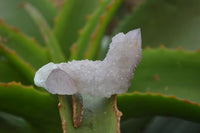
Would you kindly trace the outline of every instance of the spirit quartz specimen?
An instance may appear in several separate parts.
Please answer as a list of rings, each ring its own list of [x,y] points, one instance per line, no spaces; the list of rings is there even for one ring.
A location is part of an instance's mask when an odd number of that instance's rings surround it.
[[[141,34],[140,29],[136,29],[126,33],[128,34],[119,33],[112,38],[112,41],[109,47],[109,50],[104,60],[102,61],[97,60],[97,61],[84,60],[78,61],[74,60],[70,62],[57,64],[49,63],[44,66],[37,71],[35,75],[34,81],[37,86],[44,87],[48,91],[53,94],[66,95],[71,95],[77,93],[84,94],[88,94],[92,96],[96,96],[109,97],[114,94],[121,94],[127,91],[131,83],[131,79],[133,78],[135,70],[141,59],[142,55],[141,56],[142,51],[141,46]]]

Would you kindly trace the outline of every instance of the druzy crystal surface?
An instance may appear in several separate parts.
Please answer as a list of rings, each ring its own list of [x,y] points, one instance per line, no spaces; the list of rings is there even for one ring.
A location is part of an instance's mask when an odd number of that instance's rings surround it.
[[[136,29],[129,32],[125,34],[124,33],[120,33],[114,36],[110,45],[108,53],[103,61],[96,61],[84,60],[78,61],[74,60],[66,63],[55,64],[53,63],[49,63],[41,68],[37,71],[34,80],[36,85],[44,88],[48,91],[53,94],[67,95],[71,95],[77,93],[84,94],[88,94],[92,96],[96,96],[109,97],[114,94],[121,94],[127,91],[131,83],[131,79],[133,78],[135,70],[141,59],[142,55],[141,56],[142,51],[141,46],[141,34],[140,29]]]

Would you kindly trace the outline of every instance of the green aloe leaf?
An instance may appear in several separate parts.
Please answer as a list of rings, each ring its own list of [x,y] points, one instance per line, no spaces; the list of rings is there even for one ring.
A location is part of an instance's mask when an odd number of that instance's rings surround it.
[[[36,23],[39,28],[44,40],[47,47],[50,53],[51,59],[52,61],[57,62],[61,62],[65,61],[65,59],[64,54],[63,54],[61,49],[55,37],[47,23],[45,19],[36,8],[35,8],[31,5],[27,3],[26,2],[24,6],[26,10],[30,15]]]
[[[27,80],[25,81],[29,81],[29,83],[33,83],[33,78],[35,74],[35,70],[30,66],[31,65],[27,63],[23,60],[14,52],[5,47],[4,45],[0,44],[0,54],[4,56],[2,57],[5,57],[16,69],[17,70],[25,77],[23,78]]]
[[[91,41],[89,45],[89,47],[85,55],[86,58],[89,59],[94,59],[98,56],[100,55],[99,49],[101,48],[101,42],[104,34],[106,30],[107,26],[109,23],[111,19],[121,4],[123,0],[114,0],[113,2],[106,7],[106,12],[104,14],[100,16],[100,21],[96,28],[96,29],[92,35],[92,37]]]
[[[143,56],[142,60],[135,73],[135,77],[132,81],[132,85],[129,89],[130,94],[126,94],[118,97],[118,105],[122,112],[127,112],[124,114],[124,118],[127,118],[131,116],[156,115],[169,115],[199,122],[200,118],[199,111],[200,113],[200,100],[199,96],[200,92],[199,87],[199,72],[200,62],[199,58],[200,56],[200,52],[189,52],[182,50],[170,50],[163,48],[157,49],[147,49],[143,51]],[[141,92],[137,94],[135,91]],[[127,106],[131,104],[133,106]],[[135,92],[133,94],[130,92]]]
[[[106,28],[110,20],[114,14],[116,10],[119,6],[122,1],[123,0],[102,0],[100,3],[100,5],[91,16],[89,16],[88,22],[80,32],[79,38],[76,43],[72,46],[72,51],[71,49],[72,54],[71,59],[82,59],[85,57],[90,58],[88,59],[93,59],[97,51],[100,46],[101,40],[105,31]]]
[[[47,63],[49,59],[48,60],[48,55],[46,50],[37,44],[33,39],[29,38],[23,34],[18,30],[16,28],[12,28],[6,24],[2,21],[0,21],[0,43],[3,44],[10,49],[16,52],[22,59],[31,64],[34,68],[38,68]]]
[[[143,40],[143,47],[147,46],[156,47],[162,44],[166,45],[167,47],[174,48],[181,46],[186,49],[194,50],[199,48],[199,44],[200,40],[199,36],[200,32],[200,25],[199,27],[200,19],[200,15],[199,17],[200,9],[199,11],[200,5],[200,1],[196,0],[189,0],[191,1],[185,0],[147,0],[137,8],[123,21],[121,26],[118,28],[117,32],[121,31],[126,32],[135,28],[141,28]]]
[[[56,101],[50,94],[37,91],[33,87],[29,86],[24,86],[18,83],[13,82],[8,84],[0,83],[0,111],[5,112],[24,119],[28,122],[36,129],[42,132],[48,132],[50,133],[61,132],[61,128],[60,124],[59,113],[57,107],[57,103]]]
[[[189,133],[187,132],[195,133],[199,133],[200,127],[199,123],[192,122],[170,117],[155,117],[151,122],[146,128],[144,131],[144,133]]]
[[[185,100],[179,99],[173,96],[164,96],[160,94],[142,93],[135,92],[135,93],[124,94],[120,96],[118,96],[118,106],[120,111],[124,112],[122,117],[123,119],[127,119],[132,117],[151,116],[155,115],[172,116],[184,119],[193,121],[200,122],[200,116],[199,111],[200,113],[200,107],[198,103],[193,103],[187,100]]]
[[[69,58],[70,54],[70,48],[73,43],[78,39],[78,33],[81,28],[85,25],[86,21],[86,16],[94,11],[98,5],[98,1],[96,0],[66,0],[61,11],[60,12],[56,21],[54,29],[54,33],[65,55]]]
[[[48,22],[48,23],[52,28],[53,26],[53,21],[58,11],[57,9],[50,0],[14,0],[16,1],[10,0],[0,0],[0,18],[2,18],[8,24],[18,28],[24,33],[25,33],[28,35],[33,37],[42,44],[43,42],[39,32],[39,30],[28,14],[22,9],[24,8],[20,8],[20,5],[25,2],[28,2],[35,6],[44,16]]]
[[[200,88],[199,90],[200,81],[199,77],[200,71],[199,69],[200,65],[200,52],[193,52],[185,51],[181,49],[177,50],[169,50],[165,48],[159,48],[157,49],[147,49],[143,51],[143,56],[142,60],[135,73],[135,77],[132,81],[132,85],[129,89],[129,92],[137,91],[142,92],[146,92],[150,91],[152,93],[161,93],[165,95],[173,95],[179,98],[183,99],[187,99],[193,102],[197,102],[200,103],[200,99],[198,95],[199,93],[200,95]]]
[[[152,117],[142,117],[140,118],[131,118],[127,120],[121,122],[121,132],[124,133],[141,133],[148,125],[151,121],[152,119]]]
[[[6,59],[1,56],[0,57],[0,82],[4,82],[8,83],[6,82],[16,81],[18,82],[23,81],[23,83],[27,84],[27,82],[25,82],[23,78],[20,74],[15,68],[15,67],[12,66]]]
[[[7,113],[1,112],[0,113],[0,132],[7,133],[23,133],[21,132],[29,133],[34,133],[39,132],[37,131],[25,120],[19,117],[14,116]]]

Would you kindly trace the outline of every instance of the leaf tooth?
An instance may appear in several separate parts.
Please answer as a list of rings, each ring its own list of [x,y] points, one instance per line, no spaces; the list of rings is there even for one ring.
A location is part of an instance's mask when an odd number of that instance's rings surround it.
[[[115,0],[113,2],[109,4],[106,8],[106,11],[109,11],[115,3],[117,1]]]
[[[181,100],[184,101],[186,103],[193,104],[195,104],[187,99],[183,99],[185,100]]]
[[[106,13],[104,13],[104,14],[100,16],[100,24],[103,23],[104,19],[105,21]],[[99,26],[100,28],[100,25]]]
[[[167,95],[161,94],[161,93],[157,93],[157,94],[150,94],[150,95],[152,95],[152,96],[155,95],[156,96],[156,95],[159,95],[164,97],[168,97],[169,98],[175,99],[180,101],[182,101],[186,103],[193,104],[194,105],[200,106],[200,104],[196,102],[192,102],[187,99],[182,99],[175,96],[174,95],[166,96]],[[149,93],[148,93],[149,94]]]
[[[160,48],[164,48],[163,49],[166,47],[164,46],[166,45],[162,44],[161,43]]]
[[[98,0],[98,1],[100,5],[103,1],[104,0]]]
[[[162,95],[159,91],[156,95],[162,96],[160,95]]]
[[[185,99],[183,101],[187,103],[191,103],[189,100]]]
[[[200,104],[196,102],[195,102],[192,104],[199,106],[200,106]]]
[[[37,42],[35,37],[31,37],[30,39],[34,42],[36,43]]]
[[[0,23],[5,24],[4,20],[0,18]]]
[[[154,81],[159,81],[160,80],[160,76],[157,74],[156,73],[153,77]]]
[[[149,91],[147,91],[146,93],[147,95],[151,95],[153,94]]]
[[[24,2],[23,2],[19,4],[18,7],[19,8],[24,8],[25,4]]]
[[[65,1],[63,0],[60,5],[61,8],[63,8],[65,4]]]
[[[97,32],[94,32],[91,37],[92,41],[94,41],[97,36]]]
[[[181,99],[173,95],[169,95],[171,96],[166,96],[180,101],[182,101],[186,103],[193,104],[199,106],[200,106],[200,104],[196,102],[192,102],[187,99]],[[164,96],[164,95],[163,94],[163,96]]]
[[[5,37],[0,36],[0,41],[1,43],[6,44],[8,41],[9,40]]]
[[[175,98],[175,99],[177,98],[173,95],[171,95],[168,97]]]
[[[24,33],[21,32],[18,28],[6,25],[5,26],[9,27],[12,31],[22,36],[27,38]],[[40,48],[40,45],[39,46]]]
[[[15,27],[12,27],[12,30],[17,33],[20,33],[21,35],[21,31],[17,28]]]
[[[192,102],[187,99],[181,99],[173,95],[172,95],[168,96],[168,97],[182,101],[186,103],[197,105],[199,106],[200,104],[199,104],[196,102]]]
[[[71,51],[72,55],[76,56],[78,47],[77,43],[74,43],[70,48],[70,53]],[[73,56],[73,58],[74,58],[74,57]]]
[[[178,50],[184,50],[182,46],[180,45],[178,48]]]
[[[86,20],[89,21],[91,19],[92,15],[86,15]]]
[[[17,84],[21,85],[21,83],[19,81],[18,83],[15,81],[11,81],[13,82],[5,83],[0,82],[0,85],[6,87],[11,86],[9,85]]]
[[[79,37],[83,32],[83,29],[80,29],[78,32]]]
[[[196,102],[192,102],[187,99],[185,99],[180,101],[184,101],[186,103],[192,104],[195,105],[200,106],[200,104]]]
[[[152,48],[148,45],[146,46],[145,47],[146,51],[147,49],[151,49]]]
[[[71,47],[70,49],[71,51],[76,50],[78,46],[77,47],[77,43],[74,43]]]
[[[23,86],[30,89],[34,89],[33,85],[24,85],[20,82],[13,81],[6,83],[0,82],[0,86],[6,87],[15,86],[21,86],[19,87]]]
[[[134,91],[135,94],[139,94],[139,91]],[[128,94],[130,93],[126,93],[124,94]]]
[[[54,24],[56,24],[58,20],[58,16],[56,16],[53,20]]]
[[[0,44],[0,49],[4,51],[6,53],[12,54],[12,55],[16,56],[16,52],[12,51],[13,50],[8,50],[4,45]]]

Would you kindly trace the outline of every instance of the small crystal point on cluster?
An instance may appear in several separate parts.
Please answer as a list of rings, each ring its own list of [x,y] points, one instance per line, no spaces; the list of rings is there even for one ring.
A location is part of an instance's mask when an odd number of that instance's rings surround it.
[[[127,91],[131,83],[131,79],[133,78],[135,69],[139,63],[141,59],[142,55],[141,56],[142,51],[141,46],[141,34],[140,29],[136,29],[131,31],[126,34],[120,33],[114,36],[110,45],[108,53],[103,61],[92,61],[86,60],[76,61],[74,60],[70,62],[57,64],[49,63],[41,68],[37,71],[35,76],[34,81],[37,86],[44,87],[48,91],[53,94],[66,95],[71,95],[77,93],[84,94],[88,94],[92,96],[96,96],[109,97],[114,94],[121,94]]]

